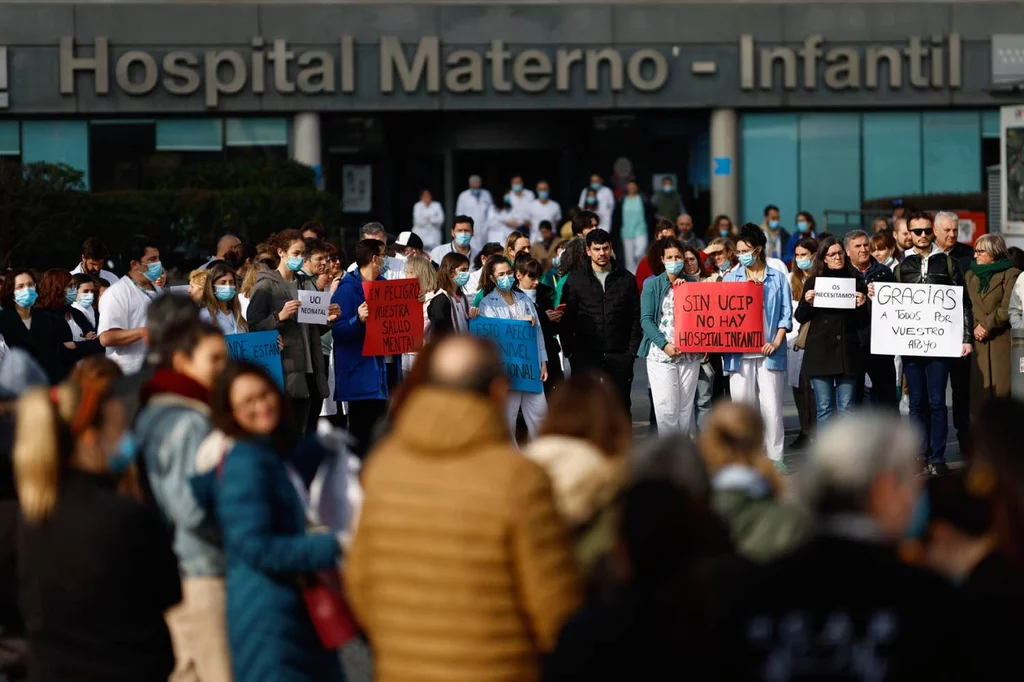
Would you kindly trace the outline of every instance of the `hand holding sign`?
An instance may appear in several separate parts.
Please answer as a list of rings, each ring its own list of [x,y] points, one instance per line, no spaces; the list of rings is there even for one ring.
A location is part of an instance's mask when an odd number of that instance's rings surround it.
[[[506,374],[510,380],[510,389],[524,392],[543,393],[543,382],[547,373],[546,363],[539,362],[537,335],[538,329],[523,320],[510,320],[499,318],[479,317],[470,323],[471,334],[493,341],[499,349]]]
[[[299,307],[297,321],[301,324],[307,324],[324,325],[328,324],[329,318],[328,312],[330,307],[329,298],[326,293],[315,291],[311,291],[300,289],[298,292],[298,297]]]
[[[366,300],[366,330],[363,351],[363,356],[386,356],[414,352],[421,348],[423,341],[423,305],[419,300],[420,287],[417,279],[401,279],[384,281],[362,282]]]
[[[963,344],[963,286],[916,284],[878,283],[872,307],[871,354],[928,357],[959,357],[970,353],[970,344]]]
[[[814,285],[814,293],[808,300],[816,308],[852,309],[857,307],[856,288],[856,280],[851,277],[816,277]]]
[[[278,315],[278,319],[282,321],[289,319],[296,315],[299,310],[300,304],[299,300],[292,300],[285,303]]]
[[[692,353],[725,352],[730,353],[762,353],[766,346],[764,339],[763,286],[752,282],[727,282],[723,283],[686,283],[673,288],[674,302],[674,346],[679,352]]]
[[[280,335],[275,331],[266,331],[227,335],[225,339],[230,357],[237,360],[244,360],[260,366],[266,370],[275,381],[280,388],[284,388],[284,379],[281,352],[283,346],[280,342]]]

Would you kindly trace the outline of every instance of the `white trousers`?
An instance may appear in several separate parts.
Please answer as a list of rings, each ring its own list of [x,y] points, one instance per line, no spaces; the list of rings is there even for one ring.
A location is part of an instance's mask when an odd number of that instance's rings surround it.
[[[659,434],[684,433],[694,433],[694,412],[695,398],[700,372],[700,361],[668,363],[658,362],[648,358],[647,365],[647,375]]]
[[[413,227],[413,233],[420,237],[423,243],[423,251],[428,254],[435,248],[441,244],[441,229],[429,228]]]
[[[623,256],[625,269],[634,274],[640,262],[644,257],[645,259],[648,246],[648,237],[645,233],[638,236],[630,238],[623,238],[623,248],[624,252]]]
[[[535,438],[541,423],[547,415],[547,404],[545,395],[541,393],[530,393],[510,390],[506,406],[506,418],[514,440],[518,415],[521,408],[531,441]]]
[[[765,446],[769,459],[776,461],[783,460],[784,438],[784,428],[782,406],[784,389],[787,383],[787,372],[767,370],[765,358],[742,359],[738,371],[730,375],[730,388],[732,400],[760,407],[760,411],[765,425]]]

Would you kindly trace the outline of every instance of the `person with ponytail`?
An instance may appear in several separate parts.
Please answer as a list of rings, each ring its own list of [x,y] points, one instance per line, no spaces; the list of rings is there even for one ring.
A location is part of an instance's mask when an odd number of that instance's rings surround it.
[[[36,276],[30,269],[19,268],[7,273],[0,291],[0,332],[7,346],[26,350],[46,373],[52,385],[62,381],[73,363],[76,345],[72,340],[71,330],[65,322],[48,311],[37,310],[38,294]]]
[[[134,476],[135,447],[124,406],[109,391],[108,382],[99,380],[28,391],[18,400],[14,450],[14,472],[21,513],[17,532],[18,602],[25,621],[29,652],[29,678],[38,682],[77,680],[120,680],[138,682],[163,682],[173,669],[174,657],[163,613],[181,599],[177,566],[167,533],[154,508],[141,502]]]

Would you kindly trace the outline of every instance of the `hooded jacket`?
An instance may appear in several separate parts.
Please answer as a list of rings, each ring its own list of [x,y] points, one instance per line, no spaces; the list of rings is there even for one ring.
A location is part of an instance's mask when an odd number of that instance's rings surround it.
[[[363,472],[364,500],[360,523],[345,569],[347,595],[374,648],[377,679],[381,682],[415,679],[421,682],[528,682],[539,678],[541,654],[552,649],[561,626],[580,603],[580,585],[563,522],[557,510],[548,478],[542,469],[513,448],[502,413],[488,398],[452,389],[425,387],[416,390],[397,414],[393,430],[372,453]]]
[[[311,371],[317,382],[319,396],[329,396],[329,389],[321,346],[320,335],[326,330],[317,325],[299,324],[294,316],[286,320],[279,320],[276,316],[287,302],[297,298],[298,281],[287,282],[276,270],[259,272],[246,314],[246,319],[250,332],[277,330],[285,342],[281,353],[286,393],[289,397],[301,399],[310,397],[305,375]]]
[[[335,398],[339,403],[363,400],[386,400],[389,395],[387,377],[386,358],[381,356],[374,357],[363,356],[362,352],[367,326],[358,320],[358,309],[365,301],[362,276],[356,270],[345,274],[332,296],[331,303],[338,304],[342,312],[333,328],[335,371]],[[384,281],[383,276],[377,281]]]

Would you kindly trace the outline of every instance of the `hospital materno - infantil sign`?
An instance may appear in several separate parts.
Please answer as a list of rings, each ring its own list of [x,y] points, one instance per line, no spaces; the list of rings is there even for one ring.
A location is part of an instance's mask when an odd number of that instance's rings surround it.
[[[75,96],[78,75],[91,75],[94,93],[107,96],[112,85],[128,95],[144,97],[158,88],[178,97],[202,93],[207,108],[218,108],[223,97],[245,92],[313,95],[356,92],[355,43],[351,36],[340,36],[336,49],[291,49],[287,40],[255,37],[246,49],[173,50],[159,57],[138,48],[123,52],[111,66],[110,44],[106,37],[97,37],[91,47],[92,56],[78,55],[73,37],[59,39],[59,86],[61,95]],[[502,40],[492,40],[486,48],[459,47],[443,55],[440,38],[428,35],[410,47],[395,37],[382,37],[379,42],[379,92],[513,93],[571,92],[581,81],[584,92],[633,90],[642,93],[657,93],[669,79],[677,49],[665,46],[634,49],[626,53],[614,47],[560,48],[551,53],[533,48],[512,52]],[[825,47],[823,35],[809,36],[799,48],[785,45],[757,46],[752,35],[739,37],[739,81],[741,91],[816,89],[820,80],[828,90],[879,89],[957,89],[961,87],[962,46],[958,34],[945,38],[909,38],[905,47],[840,45]],[[713,67],[702,72],[713,77],[717,67],[712,60],[701,63]]]

